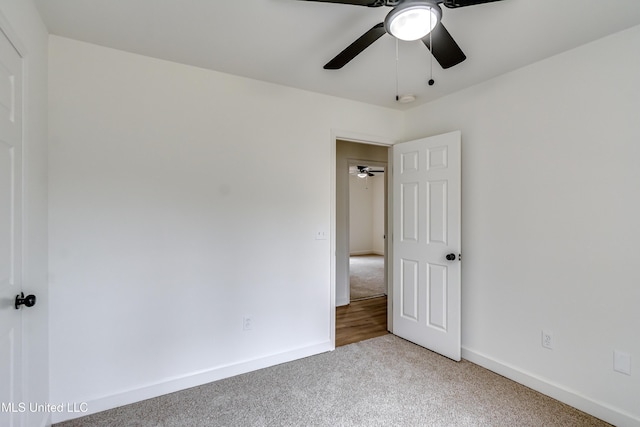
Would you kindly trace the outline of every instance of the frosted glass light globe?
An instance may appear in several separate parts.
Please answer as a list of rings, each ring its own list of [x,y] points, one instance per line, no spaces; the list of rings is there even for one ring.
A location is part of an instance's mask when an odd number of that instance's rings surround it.
[[[426,36],[436,25],[441,17],[438,10],[427,4],[416,4],[404,3],[408,6],[402,7],[402,5],[397,7],[388,14],[385,20],[385,28],[388,33],[401,40],[408,41],[418,40]]]

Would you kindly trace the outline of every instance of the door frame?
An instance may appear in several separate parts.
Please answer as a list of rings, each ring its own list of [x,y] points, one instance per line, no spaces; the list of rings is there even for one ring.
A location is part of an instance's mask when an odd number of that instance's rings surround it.
[[[350,131],[331,129],[330,146],[331,151],[330,162],[330,192],[331,196],[330,205],[330,303],[329,311],[330,319],[329,339],[333,349],[335,348],[336,318],[336,259],[337,255],[336,234],[336,222],[337,218],[336,211],[337,202],[336,185],[337,168],[336,170],[337,152],[336,148],[338,140],[369,145],[383,146],[388,148],[387,165],[385,172],[385,178],[388,184],[392,168],[391,148],[397,141],[387,138]],[[392,224],[392,203],[387,203],[386,221],[387,225],[387,238],[385,242],[385,254],[388,259],[393,256],[391,244],[392,240],[392,231],[388,224]],[[387,314],[388,320],[387,327],[389,331],[393,332],[392,324],[393,304],[392,294],[388,292]],[[389,281],[393,276],[391,263],[387,263],[387,289],[389,289]],[[388,186],[387,195],[387,200],[392,200],[391,186]]]

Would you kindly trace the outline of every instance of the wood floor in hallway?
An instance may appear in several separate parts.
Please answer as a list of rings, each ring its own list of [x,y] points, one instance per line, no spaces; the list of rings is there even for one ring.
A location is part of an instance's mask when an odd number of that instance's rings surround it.
[[[387,296],[379,297],[351,302],[349,305],[337,307],[336,312],[336,347],[342,346],[387,334]]]

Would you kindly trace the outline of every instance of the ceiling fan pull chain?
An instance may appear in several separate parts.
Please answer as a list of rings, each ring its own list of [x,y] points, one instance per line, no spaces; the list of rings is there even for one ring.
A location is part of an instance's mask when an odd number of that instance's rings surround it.
[[[396,61],[396,65],[395,69],[396,73],[395,77],[396,89],[396,101],[399,101],[399,74],[398,69],[399,65],[399,42],[397,38],[395,40]]]
[[[435,82],[433,78],[433,49],[432,36],[433,30],[429,32],[429,39],[430,61],[430,78],[428,82],[429,86],[432,86]],[[433,27],[432,22],[433,16],[432,14],[430,17],[430,25],[432,29]]]

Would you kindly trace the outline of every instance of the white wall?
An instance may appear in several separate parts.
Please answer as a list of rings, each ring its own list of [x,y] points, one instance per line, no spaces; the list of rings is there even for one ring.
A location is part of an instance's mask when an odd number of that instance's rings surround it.
[[[135,55],[54,36],[50,37],[50,171],[51,397],[53,401],[89,401],[90,413],[225,376],[331,349],[330,240],[315,240],[316,230],[330,231],[333,135],[342,130],[394,139],[401,133],[401,113],[395,111]],[[243,315],[253,317],[253,330],[242,331]],[[57,420],[74,416],[62,413]]]
[[[49,306],[47,275],[47,90],[48,33],[32,1],[28,0],[1,0],[0,5],[0,27],[17,46],[24,60],[23,161],[24,204],[23,215],[23,289],[25,293],[34,293],[37,298],[37,305],[23,312],[23,366],[24,402],[47,402],[49,398],[48,322]],[[26,413],[27,426],[39,426],[44,424],[49,416],[45,413]]]
[[[536,387],[618,425],[640,425],[638,362],[640,358],[640,270],[636,267],[640,254],[640,90],[640,27],[635,27],[407,112],[406,140],[461,129],[463,138],[463,271],[463,356]],[[632,377],[612,372],[613,350],[618,349],[632,354]],[[554,333],[555,347],[552,351],[541,347],[541,329]]]

